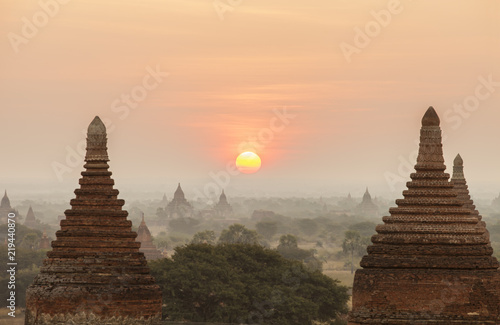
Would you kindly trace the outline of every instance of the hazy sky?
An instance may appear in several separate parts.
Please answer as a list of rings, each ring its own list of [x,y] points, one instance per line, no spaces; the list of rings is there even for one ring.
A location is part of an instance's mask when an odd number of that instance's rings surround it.
[[[447,166],[459,151],[465,160],[466,176],[476,195],[500,192],[500,72],[500,1],[450,1],[246,0],[114,0],[33,1],[19,0],[1,0],[0,5],[0,53],[1,161],[0,186],[30,189],[32,182],[52,188],[76,188],[83,161],[76,154],[86,128],[96,114],[110,126],[109,143],[110,163],[117,185],[162,189],[173,192],[177,181],[201,188],[211,182],[210,173],[218,173],[243,150],[253,149],[262,157],[262,169],[256,174],[231,176],[229,185],[235,192],[258,188],[265,192],[277,190],[362,194],[366,185],[372,188],[372,194],[393,193],[397,197],[415,162],[411,154],[416,148],[421,118],[428,106],[434,106],[442,120],[442,127],[447,136],[444,149]]]

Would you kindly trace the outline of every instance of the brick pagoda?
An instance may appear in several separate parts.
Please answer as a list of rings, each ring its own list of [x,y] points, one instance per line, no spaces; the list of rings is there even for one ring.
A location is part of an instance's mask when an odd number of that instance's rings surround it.
[[[158,259],[163,257],[161,253],[154,244],[152,238],[150,231],[145,222],[144,214],[142,214],[142,219],[141,223],[138,228],[137,232],[138,236],[135,240],[141,243],[140,251],[143,252],[147,260],[151,260]]]
[[[80,183],[80,188],[75,190],[76,198],[71,200],[71,209],[65,211],[66,219],[60,221],[61,228],[56,234],[57,239],[52,242],[52,250],[48,252],[40,271],[27,291],[25,324],[155,324],[161,317],[161,290],[150,273],[144,254],[139,251],[140,243],[135,241],[137,234],[131,230],[132,223],[127,218],[128,212],[121,209],[125,201],[117,198],[119,191],[113,188],[114,182],[111,178],[108,163],[106,128],[97,116],[88,127],[86,162]]]
[[[464,191],[463,169],[456,168],[456,180],[451,183],[445,169],[441,138],[440,120],[432,106],[423,116],[418,157],[415,167],[416,172],[410,175],[411,179],[407,184],[408,189],[403,192],[404,199],[396,200],[397,207],[389,209],[390,215],[383,218],[384,224],[376,226],[377,234],[372,237],[372,245],[368,247],[368,255],[363,257],[361,264],[363,268],[356,272],[353,288],[353,306],[348,324],[500,324],[500,279],[499,264],[492,254],[489,237],[484,224],[473,206],[469,196]],[[461,170],[463,180],[459,178]]]

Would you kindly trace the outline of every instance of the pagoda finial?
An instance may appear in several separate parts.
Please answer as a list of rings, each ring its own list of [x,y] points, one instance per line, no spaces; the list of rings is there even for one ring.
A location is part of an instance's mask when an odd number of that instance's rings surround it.
[[[452,179],[455,180],[461,179],[459,180],[465,179],[464,172],[463,160],[460,155],[459,153],[454,160],[453,173]]]
[[[439,126],[440,124],[440,120],[435,110],[432,106],[430,106],[424,115],[422,119],[422,126]]]
[[[88,128],[87,135],[87,152],[85,157],[85,161],[88,162],[94,161],[101,162],[105,162],[109,161],[107,150],[107,137],[106,128],[104,124],[100,118],[97,115],[90,124]]]
[[[429,107],[422,119],[422,126],[420,132],[420,139],[419,150],[415,167],[417,171],[422,171],[426,172],[431,171],[444,171],[446,168],[443,155],[441,129],[439,126],[440,122],[439,118],[433,107]]]

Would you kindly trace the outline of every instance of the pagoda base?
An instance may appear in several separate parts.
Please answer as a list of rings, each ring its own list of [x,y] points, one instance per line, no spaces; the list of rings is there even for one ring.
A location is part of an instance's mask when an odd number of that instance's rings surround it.
[[[87,314],[83,312],[78,314],[59,314],[55,315],[43,314],[39,315],[35,318],[27,312],[25,320],[25,324],[48,325],[67,325],[71,324],[100,325],[106,324],[107,325],[157,325],[161,324],[161,317],[154,317],[146,319],[144,318],[114,317],[102,317],[94,315],[93,313]]]
[[[424,269],[367,269],[356,270],[353,288],[353,307],[349,319],[349,325],[372,324],[479,324],[498,324],[500,320],[500,273],[497,269],[475,270]]]
[[[161,293],[158,285],[128,285],[120,286],[50,285],[32,285],[27,290],[27,304],[25,320],[25,325],[66,324],[105,324],[109,325],[120,324],[155,324],[161,320]]]

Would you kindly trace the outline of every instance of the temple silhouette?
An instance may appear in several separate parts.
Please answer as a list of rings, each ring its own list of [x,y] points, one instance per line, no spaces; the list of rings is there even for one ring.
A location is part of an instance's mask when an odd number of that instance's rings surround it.
[[[151,233],[145,222],[144,213],[142,213],[142,220],[138,228],[136,241],[141,242],[140,251],[143,252],[147,260],[151,260],[158,259],[163,257],[161,253],[154,244],[153,242]]]
[[[0,203],[0,224],[4,224],[7,223],[9,213],[14,213],[16,216],[17,221],[21,220],[21,218],[17,210],[13,209],[11,205],[10,200],[7,194],[7,190],[6,189],[3,197]]]
[[[180,183],[178,183],[178,187],[174,193],[174,197],[168,204],[165,209],[167,219],[172,219],[188,217],[193,217],[193,208],[190,203],[186,200],[185,195],[181,187]]]

